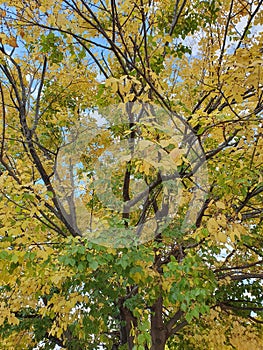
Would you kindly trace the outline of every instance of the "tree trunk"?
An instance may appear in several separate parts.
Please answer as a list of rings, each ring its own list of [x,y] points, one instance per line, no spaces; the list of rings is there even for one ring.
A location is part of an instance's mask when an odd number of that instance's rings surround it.
[[[160,296],[155,303],[152,308],[151,321],[151,335],[152,343],[151,350],[164,350],[165,348],[166,341],[168,336],[168,332],[163,322],[162,313],[162,297]]]
[[[131,330],[133,325],[136,329],[137,323],[137,321],[130,310],[122,305],[120,308],[120,317],[123,324],[121,327],[120,336],[120,341],[121,345],[128,344],[128,350],[132,350],[134,346],[134,338],[131,334]]]

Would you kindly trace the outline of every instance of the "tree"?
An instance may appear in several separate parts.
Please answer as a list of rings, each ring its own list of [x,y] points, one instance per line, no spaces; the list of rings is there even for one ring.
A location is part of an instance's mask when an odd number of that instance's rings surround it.
[[[44,1],[1,1],[0,67],[1,123],[0,174],[1,187],[0,216],[0,265],[1,269],[0,336],[2,349],[54,349],[55,345],[68,349],[207,349],[262,349],[262,254],[262,189],[262,112],[263,106],[262,77],[262,1],[212,0],[205,1],[171,0],[100,1],[70,0]]]

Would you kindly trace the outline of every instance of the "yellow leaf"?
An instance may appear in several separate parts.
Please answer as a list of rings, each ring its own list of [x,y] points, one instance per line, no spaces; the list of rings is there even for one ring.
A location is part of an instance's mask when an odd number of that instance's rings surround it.
[[[0,33],[0,43],[4,43],[5,42],[7,38],[5,33]]]
[[[214,218],[210,218],[207,223],[207,228],[210,233],[216,233],[219,228],[219,226],[217,222]]]
[[[182,154],[182,150],[178,149],[179,148],[174,148],[170,153],[170,157],[176,165],[180,165],[182,164],[182,160],[181,158]]]
[[[150,173],[150,169],[151,165],[146,161],[144,161],[141,167],[141,170],[148,176]]]
[[[137,272],[136,272],[131,276],[135,283],[139,283],[143,278],[143,275],[141,273]]]
[[[222,228],[226,229],[227,225],[227,220],[225,215],[221,214],[220,214],[217,219],[217,221]]]
[[[16,316],[15,318],[15,315],[11,313],[8,317],[8,323],[13,325],[17,325],[19,324],[19,320]]]
[[[135,94],[133,93],[131,93],[124,96],[124,102],[126,103],[130,101],[134,101],[133,100],[135,96]]]
[[[7,44],[12,47],[14,48],[19,46],[18,45],[15,37],[11,37],[7,39]]]
[[[110,78],[106,80],[105,85],[105,87],[109,87],[110,86],[115,94],[118,90],[119,84],[119,80],[113,77],[110,77]]]
[[[233,224],[231,228],[230,229],[230,233],[229,231],[231,241],[233,241],[233,243],[236,239],[240,239],[242,234],[247,234],[247,231],[242,225],[238,224]]]
[[[38,258],[40,258],[44,260],[47,260],[48,259],[50,254],[45,250],[38,250],[37,254]]]
[[[52,278],[50,278],[52,282],[56,285],[59,285],[61,280],[63,279],[63,275],[56,274],[56,275],[50,277]]]
[[[220,209],[225,209],[225,204],[223,202],[219,201],[217,203],[216,201],[216,206]]]
[[[220,242],[226,243],[225,242],[227,241],[227,237],[226,234],[222,233],[224,232],[218,231],[216,234],[216,239]]]
[[[170,145],[171,144],[171,140],[170,142],[171,139],[168,140],[161,140],[159,143],[161,146],[162,147],[164,148]]]
[[[169,292],[170,290],[172,285],[170,281],[169,280],[167,281],[163,281],[162,285],[162,289],[165,291]]]

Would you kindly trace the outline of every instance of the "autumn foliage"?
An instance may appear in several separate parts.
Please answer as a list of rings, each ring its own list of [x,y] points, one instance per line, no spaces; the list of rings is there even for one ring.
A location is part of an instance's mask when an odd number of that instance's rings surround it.
[[[263,85],[263,5],[263,0],[175,0],[92,0],[7,0],[0,3],[0,247],[0,349],[54,349],[56,345],[68,350],[101,349],[122,350],[215,349],[230,350],[263,349],[263,300],[262,296],[263,228]],[[72,161],[78,167],[72,172]]]

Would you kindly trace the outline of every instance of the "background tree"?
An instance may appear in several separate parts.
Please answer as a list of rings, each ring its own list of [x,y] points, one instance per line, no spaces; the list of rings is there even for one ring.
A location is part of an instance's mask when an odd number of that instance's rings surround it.
[[[1,268],[0,337],[1,349],[32,349],[38,345],[44,349],[54,349],[55,344],[67,349],[184,349],[212,348],[231,349],[262,348],[262,192],[262,108],[262,1],[146,1],[142,0],[126,1],[15,1],[1,1],[0,67],[1,124],[0,172],[1,195],[0,208],[0,264]],[[86,177],[86,191],[82,198],[83,208],[104,225],[104,233],[121,232],[125,238],[130,227],[141,227],[145,235],[148,219],[162,214],[165,185],[161,172],[170,169],[170,179],[181,186],[181,198],[176,215],[162,231],[154,229],[153,236],[129,247],[97,244],[79,223],[75,203],[69,195],[65,198],[57,191],[55,171],[63,147],[71,131],[82,126],[91,141],[81,149],[83,140],[78,144],[77,153],[83,165],[76,176],[82,179],[82,169]],[[118,213],[105,207],[100,192],[106,181],[99,187],[94,171],[99,158],[108,166],[112,160],[100,157],[107,148],[119,142],[127,142],[131,153],[138,140],[144,142],[146,156],[139,159],[125,159],[112,175],[112,192],[125,205],[135,198],[131,182],[145,182],[150,190],[142,206],[130,213],[128,209]],[[204,200],[192,224],[182,231],[182,224],[189,209],[196,185],[194,178],[204,159],[195,167],[189,164],[189,154],[179,151],[185,143],[190,144],[189,135],[199,142],[204,153],[209,176]],[[149,144],[158,146],[171,161],[156,171],[150,158]],[[104,116],[107,126],[101,133],[96,112]],[[177,128],[178,133],[185,136],[180,146],[170,130]],[[65,171],[58,173],[69,181],[77,177]],[[157,115],[160,107],[166,112],[165,117]],[[155,114],[150,106],[159,106]],[[141,109],[147,118],[141,119]],[[113,104],[115,113],[109,113]]]

